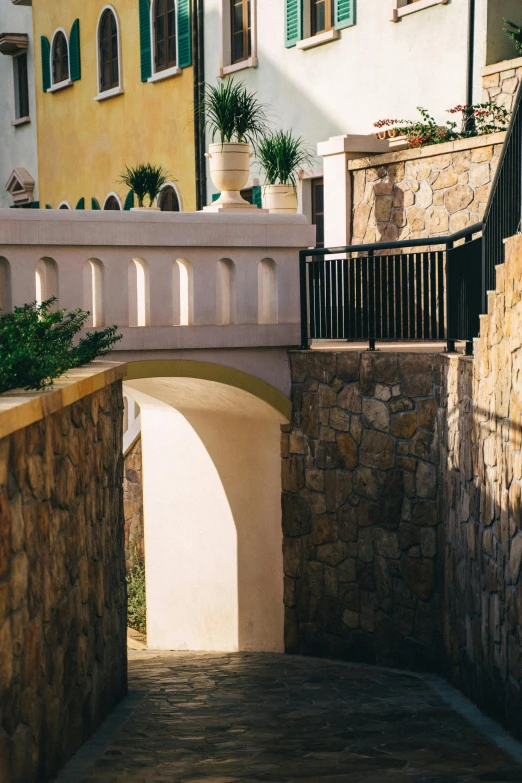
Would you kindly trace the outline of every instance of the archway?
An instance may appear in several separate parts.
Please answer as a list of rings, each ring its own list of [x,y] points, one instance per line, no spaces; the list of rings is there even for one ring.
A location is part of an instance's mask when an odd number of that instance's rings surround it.
[[[263,382],[252,379],[260,385],[261,397],[243,389],[245,373],[230,370],[233,385],[195,377],[143,377],[125,381],[125,392],[140,405],[147,596],[148,646],[158,649],[283,651],[283,586],[280,457],[280,427],[288,418],[264,399]],[[185,362],[164,362],[176,366]],[[274,397],[283,395],[274,389]]]

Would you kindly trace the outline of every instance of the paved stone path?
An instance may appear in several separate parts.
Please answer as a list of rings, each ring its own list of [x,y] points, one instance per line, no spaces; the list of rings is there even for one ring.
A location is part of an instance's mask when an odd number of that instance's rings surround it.
[[[243,783],[250,782],[292,783],[522,783],[522,768],[458,713],[426,681],[405,673],[290,656],[247,654],[171,654],[131,652],[130,661],[131,688],[142,690],[147,694],[114,737],[105,752],[83,776],[73,778],[84,783]]]

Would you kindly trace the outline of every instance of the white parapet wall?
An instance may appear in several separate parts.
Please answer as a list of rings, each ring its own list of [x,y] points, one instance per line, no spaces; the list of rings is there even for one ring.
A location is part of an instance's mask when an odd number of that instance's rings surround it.
[[[0,210],[0,308],[6,310],[29,301],[57,296],[59,307],[72,308],[80,306],[91,312],[90,327],[117,324],[124,340],[116,348],[124,352],[296,345],[299,341],[299,283],[298,250],[314,244],[315,230],[302,215],[283,216],[266,214],[230,215],[198,213],[141,213],[84,211]]]

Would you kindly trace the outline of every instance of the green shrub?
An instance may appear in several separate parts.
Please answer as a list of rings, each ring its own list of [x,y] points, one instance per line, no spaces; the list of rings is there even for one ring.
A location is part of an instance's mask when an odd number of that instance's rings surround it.
[[[133,191],[137,198],[139,207],[143,207],[145,196],[149,197],[151,206],[170,176],[166,170],[161,166],[156,166],[149,163],[138,164],[134,167],[125,166],[125,171],[121,176],[119,181],[123,183]]]
[[[292,131],[279,130],[275,132],[265,135],[258,144],[257,155],[260,163],[265,172],[267,184],[272,185],[278,184],[291,185],[295,188],[297,183],[297,171],[306,165],[310,166],[312,158],[311,153],[307,148],[303,138],[294,136]]]
[[[242,82],[236,83],[231,79],[221,83],[216,87],[206,84],[204,97],[202,101],[197,107],[197,111],[204,119],[205,126],[211,135],[212,141],[217,137],[221,143],[238,142],[251,144],[255,147],[258,139],[267,131],[268,125],[266,107],[258,101],[256,94],[248,91]]]
[[[39,390],[52,385],[53,381],[68,370],[92,362],[95,358],[109,354],[115,342],[122,338],[116,334],[116,326],[88,333],[74,345],[74,338],[84,326],[89,313],[80,309],[67,312],[63,309],[51,311],[56,298],[52,298],[40,304],[34,302],[15,308],[11,313],[0,313],[0,393],[19,388]]]
[[[503,28],[503,30],[507,35],[513,41],[518,53],[522,55],[522,26],[516,24],[505,18],[503,20],[509,29]]]
[[[128,616],[128,626],[141,633],[146,634],[146,602],[145,579],[145,567],[143,559],[134,555],[134,564],[127,574]]]

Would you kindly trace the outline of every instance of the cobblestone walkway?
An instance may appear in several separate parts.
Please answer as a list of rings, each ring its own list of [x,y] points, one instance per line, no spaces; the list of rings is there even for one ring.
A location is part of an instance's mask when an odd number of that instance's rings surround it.
[[[522,783],[522,768],[452,708],[427,682],[407,674],[313,659],[273,655],[241,654],[156,654],[135,652],[130,654],[131,688],[148,692],[127,722],[120,728],[102,757],[79,779],[84,783],[144,783],[174,781],[182,783],[232,783],[262,781],[273,783],[480,783]]]

